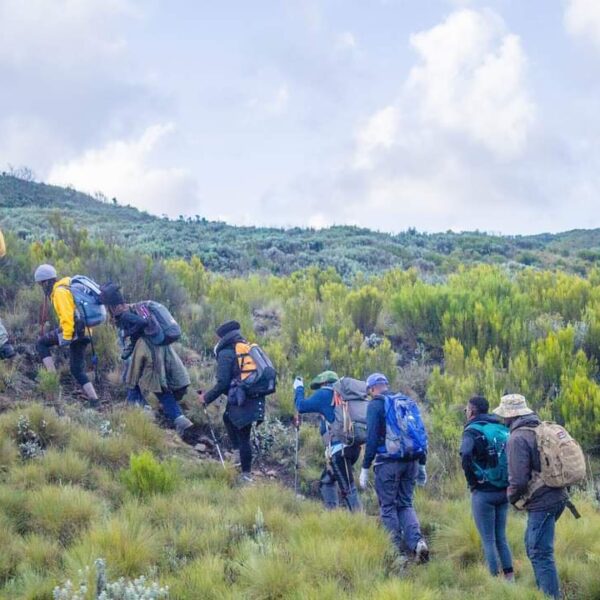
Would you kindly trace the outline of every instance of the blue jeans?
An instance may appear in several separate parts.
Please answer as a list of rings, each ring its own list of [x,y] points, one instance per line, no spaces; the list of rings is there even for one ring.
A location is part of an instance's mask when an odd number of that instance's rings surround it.
[[[534,570],[537,587],[549,597],[557,599],[561,597],[559,580],[554,557],[554,547],[555,525],[565,509],[565,503],[561,502],[543,511],[529,511],[525,535],[525,543],[526,551]]]
[[[379,503],[381,520],[383,525],[389,532],[395,545],[402,551],[406,550],[414,552],[419,541],[422,537],[419,520],[413,507],[413,498],[416,479],[418,472],[418,461],[405,462],[395,461],[391,461],[375,466],[375,487]]]
[[[167,418],[173,421],[183,414],[181,409],[177,402],[173,392],[169,391],[163,391],[155,394],[157,397],[162,407],[164,413]]]
[[[506,526],[509,504],[505,490],[491,491],[484,491],[474,490],[471,497],[473,518],[481,538],[486,562],[492,575],[498,575],[501,568],[504,573],[513,573],[513,568],[511,552],[506,539]]]

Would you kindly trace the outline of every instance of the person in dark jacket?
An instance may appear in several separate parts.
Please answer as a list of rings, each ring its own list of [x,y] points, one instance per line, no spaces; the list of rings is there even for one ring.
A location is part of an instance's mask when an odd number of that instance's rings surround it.
[[[383,374],[375,373],[367,378],[367,390],[371,397],[367,412],[367,440],[360,477],[360,488],[365,489],[368,484],[370,466],[374,463],[375,477],[375,488],[379,503],[381,521],[390,534],[394,543],[402,554],[406,551],[418,562],[426,562],[429,557],[429,550],[421,530],[419,521],[413,503],[415,485],[425,485],[427,480],[426,467],[426,453],[401,459],[386,454],[386,430],[385,397],[391,394],[388,380]]]
[[[100,300],[108,309],[124,341],[128,343],[121,357],[127,364],[124,380],[128,390],[127,399],[129,404],[138,405],[144,408],[150,407],[142,391],[153,393],[158,399],[165,415],[173,425],[183,441],[191,445],[196,445],[201,435],[201,428],[184,415],[179,403],[185,394],[190,384],[190,380],[187,370],[171,345],[155,346],[144,333],[150,322],[135,311],[135,305],[126,303],[119,285],[112,283],[102,286]]]
[[[326,507],[330,509],[337,508],[339,504],[338,487],[345,506],[351,511],[358,511],[362,508],[354,480],[353,467],[360,457],[361,444],[344,445],[340,440],[332,438],[329,425],[335,421],[335,412],[333,403],[334,391],[332,385],[340,379],[335,371],[324,371],[314,378],[310,386],[314,392],[310,397],[305,398],[303,380],[297,376],[293,385],[296,410],[301,414],[314,413],[321,415],[320,432],[326,447],[327,464],[321,476],[319,485],[322,498]]]
[[[509,505],[505,487],[500,487],[480,478],[480,474],[488,465],[489,448],[485,435],[475,427],[484,427],[491,424],[504,428],[499,417],[489,414],[489,403],[484,396],[474,396],[469,401],[465,410],[467,422],[464,429],[460,451],[462,465],[470,491],[473,517],[481,538],[486,562],[492,575],[498,575],[501,568],[505,578],[511,581],[515,580],[511,553],[506,537],[506,525]]]
[[[529,497],[529,492],[535,473],[541,472],[540,455],[536,439],[535,428],[541,424],[539,417],[528,407],[524,396],[517,394],[502,396],[501,405],[492,412],[505,420],[510,429],[508,449],[509,486],[507,491],[509,502],[519,508],[524,507],[528,514],[525,536],[526,551],[533,568],[538,588],[548,596],[557,599],[561,596],[559,579],[554,557],[555,524],[563,513],[568,501],[567,489],[542,486]]]
[[[216,383],[213,388],[204,393],[199,394],[199,401],[207,406],[222,395],[227,395],[227,406],[223,416],[223,420],[234,450],[238,450],[241,464],[241,473],[240,480],[242,484],[252,483],[251,469],[252,463],[251,431],[253,423],[263,423],[265,411],[265,397],[246,397],[240,405],[236,391],[236,383],[240,378],[240,368],[236,351],[236,343],[247,343],[240,330],[241,326],[239,322],[231,320],[224,323],[215,331],[220,340],[214,350],[217,362],[216,375]]]

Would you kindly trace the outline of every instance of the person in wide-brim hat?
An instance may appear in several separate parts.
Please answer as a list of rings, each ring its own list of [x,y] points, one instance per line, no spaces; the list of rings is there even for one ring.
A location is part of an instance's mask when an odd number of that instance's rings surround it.
[[[507,394],[509,395],[502,396],[500,405],[492,412],[502,418],[509,419],[529,415],[535,412],[527,406],[526,398],[520,394]]]

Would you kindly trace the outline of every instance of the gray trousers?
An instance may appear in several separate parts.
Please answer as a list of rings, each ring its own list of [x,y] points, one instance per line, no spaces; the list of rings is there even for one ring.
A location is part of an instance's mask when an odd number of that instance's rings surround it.
[[[388,461],[375,466],[375,487],[379,503],[381,522],[390,534],[394,543],[401,552],[414,552],[419,541],[422,537],[419,520],[413,507],[413,498],[418,470],[418,461],[405,462],[395,461]]]
[[[0,320],[0,347],[4,345],[8,342],[8,334],[5,327],[4,326],[1,319]]]

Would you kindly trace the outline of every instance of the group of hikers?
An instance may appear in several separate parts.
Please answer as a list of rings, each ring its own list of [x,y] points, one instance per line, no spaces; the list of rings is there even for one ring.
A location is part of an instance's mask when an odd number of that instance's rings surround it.
[[[465,409],[465,425],[460,450],[463,470],[471,495],[472,514],[482,542],[485,559],[490,572],[513,582],[514,574],[512,556],[505,532],[510,504],[527,512],[525,548],[534,570],[537,587],[550,597],[560,599],[560,586],[554,558],[555,524],[567,506],[578,516],[569,499],[568,486],[585,478],[585,460],[579,446],[560,425],[542,422],[520,394],[503,395],[499,406],[490,415],[488,401],[482,396],[471,397]],[[313,395],[306,397],[303,377],[296,377],[293,382],[297,433],[301,414],[317,414],[325,451],[325,464],[319,483],[321,498],[329,510],[342,506],[353,512],[363,510],[358,488],[365,490],[369,486],[370,470],[374,467],[374,487],[379,505],[380,519],[401,556],[420,564],[429,560],[429,551],[413,502],[415,487],[427,485],[428,436],[418,404],[408,395],[393,392],[386,374],[373,373],[363,382],[328,370],[316,375],[309,385]],[[56,315],[58,327],[40,335],[35,347],[47,371],[56,371],[51,349],[58,346],[68,348],[71,372],[92,408],[100,405],[96,389],[87,374],[85,356],[88,345],[93,344],[92,329],[103,324],[110,315],[119,333],[128,403],[149,410],[146,394],[155,394],[164,415],[184,442],[195,446],[202,438],[202,428],[185,415],[180,404],[192,381],[173,345],[182,335],[177,322],[161,303],[150,301],[127,302],[119,285],[112,282],[101,286],[84,276],[60,277],[53,265],[41,264],[33,276]],[[223,420],[233,451],[233,462],[240,467],[240,484],[252,484],[252,427],[265,419],[265,397],[275,391],[276,371],[260,347],[245,340],[239,322],[230,319],[216,329],[216,384],[207,391],[197,390],[197,401],[205,408],[221,396],[227,397]],[[0,359],[11,359],[16,353],[0,320]],[[353,469],[363,454],[357,488]],[[5,254],[5,244],[0,231],[0,256]]]

